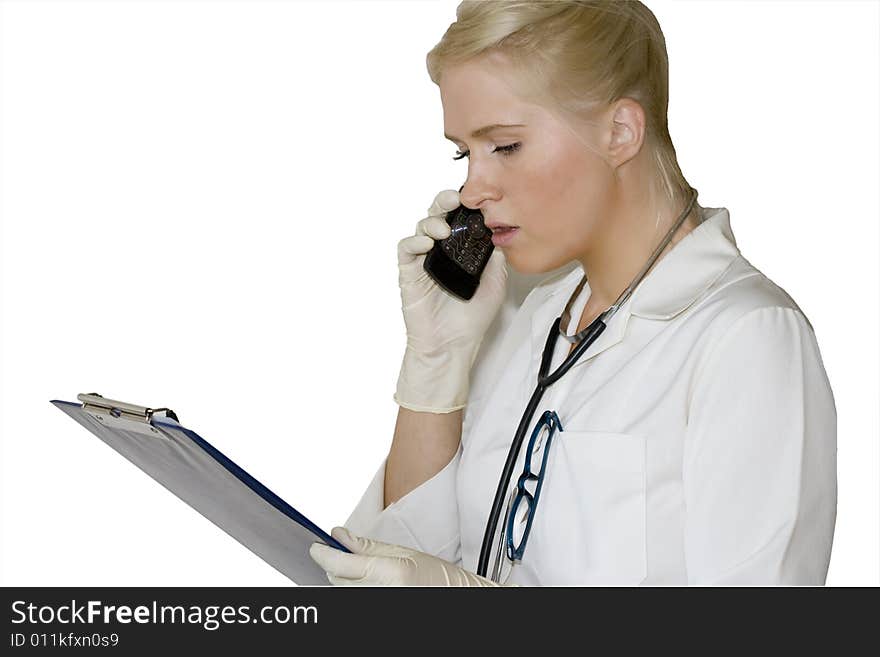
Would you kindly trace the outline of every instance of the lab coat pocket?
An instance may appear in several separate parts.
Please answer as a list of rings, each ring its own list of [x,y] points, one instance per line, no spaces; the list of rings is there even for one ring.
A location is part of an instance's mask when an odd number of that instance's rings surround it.
[[[552,456],[548,465],[536,519],[543,531],[537,532],[541,548],[541,579],[549,584],[569,584],[636,585],[646,577],[646,493],[645,440],[644,436],[605,432],[564,430],[557,433]]]

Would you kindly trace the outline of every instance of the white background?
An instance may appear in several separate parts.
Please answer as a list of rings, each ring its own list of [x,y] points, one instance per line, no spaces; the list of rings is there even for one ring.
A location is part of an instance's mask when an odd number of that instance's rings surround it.
[[[2,309],[0,428],[2,432],[2,583],[6,585],[288,585],[289,581],[48,403],[87,391],[152,407],[169,406],[192,428],[327,530],[345,521],[390,445],[397,409],[392,397],[405,342],[397,284],[396,243],[416,226],[438,190],[461,186],[468,164],[450,160],[456,148],[444,139],[440,94],[427,75],[424,56],[454,19],[457,1],[432,2],[1,2],[0,10],[0,142]],[[726,207],[742,254],[796,299],[815,329],[838,409],[839,503],[829,585],[878,584],[878,178],[878,4],[871,2],[726,2],[647,0],[665,32],[671,63],[669,121],[682,169],[708,207]]]

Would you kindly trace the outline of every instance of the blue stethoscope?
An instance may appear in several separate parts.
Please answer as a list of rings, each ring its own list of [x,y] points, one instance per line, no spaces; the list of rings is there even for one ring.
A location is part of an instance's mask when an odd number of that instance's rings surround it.
[[[586,282],[585,276],[571,295],[560,317],[556,318],[548,334],[543,352],[535,389],[524,412],[513,439],[496,491],[483,537],[477,571],[478,575],[485,577],[488,569],[492,540],[496,530],[513,470],[530,423],[545,391],[565,374],[578,360],[604,331],[610,319],[627,300],[646,275],[691,211],[696,201],[698,191],[692,188],[687,206],[652,254],[645,265],[632,282],[613,304],[582,331],[570,336],[565,333],[563,327],[567,327],[570,321],[570,308]],[[548,374],[557,339],[560,335],[570,343],[577,345],[554,372]],[[529,491],[521,490],[518,494],[530,496]]]

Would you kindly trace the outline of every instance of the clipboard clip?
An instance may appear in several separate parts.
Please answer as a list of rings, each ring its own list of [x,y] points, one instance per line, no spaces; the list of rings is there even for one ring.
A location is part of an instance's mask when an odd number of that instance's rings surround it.
[[[83,409],[93,414],[103,414],[118,419],[138,421],[149,425],[154,415],[161,414],[179,423],[177,415],[170,408],[160,408],[154,409],[114,400],[104,398],[98,393],[83,393],[77,395],[77,399],[83,403]]]

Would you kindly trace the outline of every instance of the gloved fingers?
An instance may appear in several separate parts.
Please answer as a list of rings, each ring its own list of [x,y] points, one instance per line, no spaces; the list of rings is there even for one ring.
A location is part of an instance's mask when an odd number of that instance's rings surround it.
[[[407,585],[408,581],[406,566],[403,559],[375,558],[368,572],[364,577],[354,578],[343,577],[327,572],[328,581],[335,586],[400,586]]]
[[[380,542],[365,537],[361,537],[351,533],[346,527],[338,526],[331,529],[331,536],[340,542],[355,553],[364,555],[388,557],[408,557],[412,554],[412,550],[403,546]]]
[[[451,229],[445,218],[437,216],[429,216],[419,221],[416,226],[415,235],[426,235],[435,240],[445,239],[451,235]]]
[[[309,553],[312,559],[323,569],[327,572],[328,576],[341,577],[348,579],[361,579],[365,577],[369,570],[370,561],[375,558],[367,555],[349,554],[319,543],[314,543],[310,546]]]
[[[434,240],[430,237],[426,235],[415,235],[400,240],[398,244],[398,265],[405,265],[410,264],[420,256],[430,251],[434,244]]]
[[[459,191],[452,189],[443,190],[436,195],[432,204],[427,211],[428,216],[440,216],[456,208],[461,204],[460,201]]]
[[[331,585],[336,586],[359,586],[372,585],[367,580],[361,579],[353,579],[338,577],[327,572],[327,578]]]
[[[428,211],[429,216],[419,221],[416,225],[415,234],[402,239],[398,244],[398,264],[403,265],[409,264],[432,249],[435,240],[444,239],[451,234],[451,230],[445,220],[445,213],[459,206],[459,193],[455,190],[444,190],[438,193]]]

